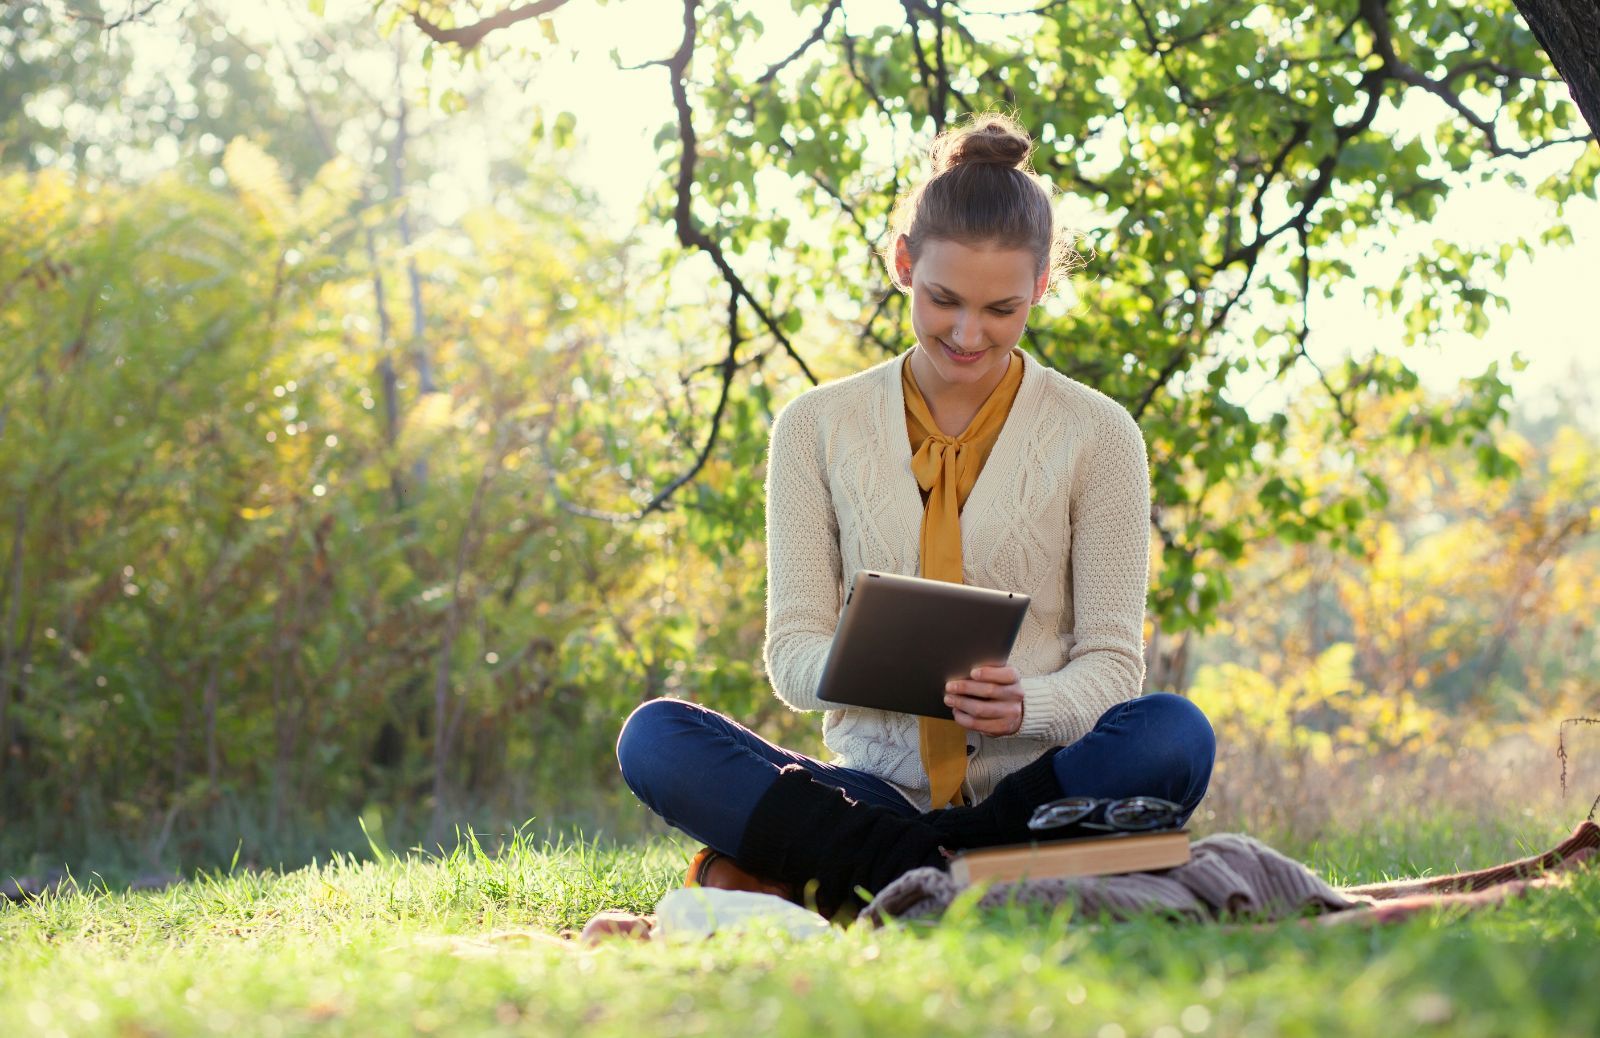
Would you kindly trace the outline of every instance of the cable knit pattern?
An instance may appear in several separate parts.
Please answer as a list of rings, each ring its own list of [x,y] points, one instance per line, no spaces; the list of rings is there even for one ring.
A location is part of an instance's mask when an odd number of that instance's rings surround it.
[[[1105,710],[1140,693],[1143,677],[1142,635],[1148,571],[1150,501],[1147,461],[1141,433],[1126,409],[1102,394],[1041,365],[1023,350],[1025,370],[1012,410],[961,515],[964,583],[1027,593],[1032,600],[1009,662],[1023,675],[1024,711],[1021,731],[1006,739],[970,735],[969,797],[981,801],[999,780],[1053,746],[1070,744],[1087,733]],[[772,427],[767,484],[768,576],[766,666],[777,696],[798,711],[824,710],[824,741],[844,765],[881,776],[925,811],[929,798],[914,715],[822,704],[816,693],[844,597],[844,581],[860,569],[916,576],[923,505],[910,464],[901,381],[903,354],[870,369],[807,391],[784,408]]]

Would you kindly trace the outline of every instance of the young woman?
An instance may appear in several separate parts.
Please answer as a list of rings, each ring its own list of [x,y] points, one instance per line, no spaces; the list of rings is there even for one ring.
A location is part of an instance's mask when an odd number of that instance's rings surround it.
[[[1027,840],[1026,821],[1037,805],[1067,795],[1112,798],[1149,795],[1173,801],[1186,819],[1206,791],[1215,749],[1210,725],[1188,700],[1169,694],[1141,695],[1150,508],[1146,454],[1139,428],[1120,404],[1044,366],[1018,346],[1029,314],[1064,268],[1047,185],[1027,168],[1032,142],[1014,122],[991,114],[940,136],[931,147],[933,174],[899,201],[885,258],[893,284],[910,294],[914,347],[888,362],[804,393],[781,412],[772,430],[767,483],[768,605],[765,661],[776,694],[795,710],[823,711],[824,742],[837,758],[825,764],[772,745],[732,720],[690,703],[663,699],[641,705],[625,722],[617,750],[624,779],[647,807],[706,844],[690,878],[792,893],[810,881],[819,906],[837,905],[857,885],[874,892],[908,868],[942,862],[942,851]],[[815,695],[850,576],[861,569],[922,576],[1028,593],[1033,600],[1007,665],[981,668],[946,689],[955,722],[824,704]]]

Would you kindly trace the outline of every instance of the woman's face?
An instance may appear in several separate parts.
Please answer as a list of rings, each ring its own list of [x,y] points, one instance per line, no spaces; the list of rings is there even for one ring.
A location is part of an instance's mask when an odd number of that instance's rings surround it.
[[[1042,297],[1048,275],[1035,275],[1035,258],[1029,250],[988,245],[968,245],[946,240],[927,239],[913,264],[904,235],[896,243],[895,259],[901,282],[911,285],[913,329],[917,343],[913,371],[924,394],[959,388],[972,393],[991,391],[1006,373],[1010,352],[1022,336],[1030,307]]]

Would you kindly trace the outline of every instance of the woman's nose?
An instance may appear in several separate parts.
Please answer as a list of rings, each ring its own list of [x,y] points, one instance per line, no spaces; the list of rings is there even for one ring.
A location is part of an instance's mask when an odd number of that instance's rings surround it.
[[[956,316],[952,332],[951,340],[954,345],[965,348],[976,338],[978,327],[976,317],[969,312],[963,311]]]

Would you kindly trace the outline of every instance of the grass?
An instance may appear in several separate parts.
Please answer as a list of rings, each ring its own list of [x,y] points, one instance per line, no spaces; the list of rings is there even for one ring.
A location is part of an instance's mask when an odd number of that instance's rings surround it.
[[[81,892],[0,910],[0,1035],[75,1035],[523,1033],[643,1036],[686,1034],[1081,1034],[1099,1036],[1402,1034],[1507,1035],[1600,1034],[1600,986],[1593,982],[1600,927],[1600,868],[1576,877],[1569,887],[1477,914],[1440,913],[1388,928],[1277,926],[1266,930],[1177,925],[1152,919],[1113,924],[1017,908],[983,913],[959,908],[938,925],[842,929],[806,942],[760,932],[693,942],[614,943],[587,950],[555,936],[604,907],[647,911],[679,878],[687,847],[663,838],[613,849],[574,840],[542,845],[521,837],[491,851],[469,840],[450,855],[336,859],[286,873],[209,873],[158,894],[121,894],[80,879]],[[1436,816],[1398,820],[1285,849],[1341,883],[1482,865],[1553,843],[1565,829],[1529,823],[1521,829],[1465,828]]]

